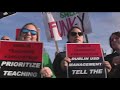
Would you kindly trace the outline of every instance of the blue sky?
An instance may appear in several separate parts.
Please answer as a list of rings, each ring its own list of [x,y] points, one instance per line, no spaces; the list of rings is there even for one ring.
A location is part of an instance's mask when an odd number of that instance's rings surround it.
[[[9,37],[13,40],[15,40],[15,34],[16,28],[20,28],[25,24],[31,22],[36,24],[41,30],[41,33],[40,36],[41,34],[40,38],[41,36],[41,41],[44,42],[44,46],[47,52],[49,53],[49,54],[52,62],[54,59],[54,55],[56,54],[54,54],[56,50],[55,46],[54,41],[48,42],[46,38],[45,31],[42,19],[42,15],[41,12],[18,12],[15,14],[2,19],[0,19],[0,30],[1,28],[0,38],[4,35],[10,36]],[[101,43],[101,45],[104,50],[107,54],[109,54],[111,50],[109,46],[109,37],[111,34],[112,33],[116,31],[120,31],[120,13],[118,12],[89,12],[89,16],[91,24],[92,29],[92,33],[88,35],[89,42],[94,43]],[[63,51],[64,44],[65,44],[67,40],[61,40],[63,41],[58,41],[58,44],[60,51]]]

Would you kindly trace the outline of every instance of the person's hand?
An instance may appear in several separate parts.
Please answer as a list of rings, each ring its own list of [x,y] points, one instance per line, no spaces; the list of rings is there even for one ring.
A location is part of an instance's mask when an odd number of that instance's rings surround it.
[[[112,68],[109,62],[107,61],[103,61],[103,65],[106,67],[108,74],[110,72]]]
[[[114,57],[112,62],[115,66],[116,65],[120,64],[120,56],[116,56],[117,57]]]
[[[71,61],[71,59],[67,57],[65,57],[61,62],[61,68],[64,70],[66,70],[67,66],[68,68],[68,63],[72,62]]]
[[[43,67],[40,72],[42,76],[47,78],[51,78],[53,74],[50,68],[48,67]]]

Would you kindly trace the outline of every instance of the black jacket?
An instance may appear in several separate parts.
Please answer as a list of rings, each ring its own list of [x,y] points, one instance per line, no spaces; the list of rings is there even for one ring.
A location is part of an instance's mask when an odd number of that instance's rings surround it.
[[[112,68],[112,69],[108,74],[108,78],[120,78],[120,65],[116,65],[116,66],[113,64],[112,63],[114,57],[118,56],[120,55],[116,52],[111,54],[110,54],[105,57],[105,60],[109,62],[111,64]]]
[[[67,71],[64,71],[62,70],[60,65],[62,60],[66,57],[66,52],[61,52],[57,54],[53,62],[53,67],[55,74],[57,78],[67,78]]]

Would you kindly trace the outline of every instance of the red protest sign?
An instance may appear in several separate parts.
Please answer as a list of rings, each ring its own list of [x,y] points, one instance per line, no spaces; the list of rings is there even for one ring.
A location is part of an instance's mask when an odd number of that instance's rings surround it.
[[[28,61],[41,62],[42,60],[42,53],[43,43],[39,42],[22,42],[18,41],[20,42],[16,41],[18,42],[14,41],[0,41],[0,60],[8,60],[15,61],[13,60],[17,61],[15,60],[22,61]]]
[[[37,77],[41,78],[40,71],[42,64],[42,59],[43,47],[43,43],[41,42],[32,42],[16,41],[0,41],[0,77],[15,77],[13,78],[18,77],[16,78],[21,77],[23,78],[28,77],[37,78]]]
[[[68,56],[71,60],[71,61],[68,66],[68,75],[66,75],[70,78],[105,78],[107,77],[106,70],[102,63],[103,63],[104,60],[102,52],[100,45],[101,44],[92,44],[94,43],[85,44],[69,43],[66,46],[66,52],[67,58]]]
[[[76,57],[91,57],[96,56],[101,57],[102,55],[101,51],[100,44],[67,44],[67,52],[69,53],[67,53],[69,57],[75,56]]]

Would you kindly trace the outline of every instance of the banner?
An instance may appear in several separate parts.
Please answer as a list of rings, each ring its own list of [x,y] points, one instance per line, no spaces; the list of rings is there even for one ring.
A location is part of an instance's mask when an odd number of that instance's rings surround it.
[[[44,18],[44,25],[46,25],[48,26],[45,26],[46,32],[45,30],[48,41],[50,40],[48,39],[52,39],[52,38],[57,41],[58,40],[62,40],[62,36],[61,38],[59,31],[58,33],[58,28],[56,27],[56,23],[55,22],[57,21],[55,21],[53,16],[51,12],[47,13],[44,14],[46,14]]]
[[[103,63],[104,59],[103,54],[101,50],[100,44],[91,44],[93,43],[89,44],[91,43],[87,44],[79,44],[73,43],[75,44],[67,44],[66,47],[67,51],[66,52],[67,57],[71,58],[71,62],[69,63],[68,70],[68,77],[71,78],[106,78],[107,76],[106,70],[102,63]]]
[[[43,47],[43,43],[39,42],[28,42],[20,41],[22,42],[18,41],[0,41],[0,78],[3,77],[13,77],[13,78],[17,77],[28,78],[30,77],[35,78],[40,77],[38,78],[42,77],[40,75],[40,71],[42,63],[42,59]]]
[[[43,15],[43,20],[45,28],[46,35],[48,40],[49,41],[53,39],[55,39],[57,42],[57,40],[61,40],[62,38],[66,37],[68,32],[72,26],[78,26],[82,29],[85,34],[88,34],[92,32],[91,26],[88,14],[87,12],[44,12]]]

